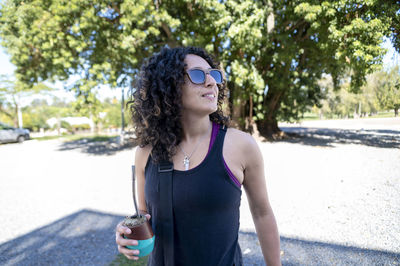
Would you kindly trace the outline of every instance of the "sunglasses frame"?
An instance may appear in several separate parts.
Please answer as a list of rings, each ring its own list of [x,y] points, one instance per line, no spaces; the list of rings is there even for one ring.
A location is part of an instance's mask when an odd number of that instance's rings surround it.
[[[188,70],[184,72],[186,73],[190,81],[194,84],[198,85],[205,84],[206,80],[206,77],[208,73],[216,82],[216,84],[220,85],[224,83],[225,79],[222,71],[218,69],[204,69],[196,67],[194,68],[188,69]],[[204,81],[201,83],[197,83],[193,81],[189,73],[190,70],[198,70],[203,71],[203,72],[205,75]],[[223,81],[219,83],[213,78],[210,73],[212,71],[217,71],[221,74],[222,80]]]

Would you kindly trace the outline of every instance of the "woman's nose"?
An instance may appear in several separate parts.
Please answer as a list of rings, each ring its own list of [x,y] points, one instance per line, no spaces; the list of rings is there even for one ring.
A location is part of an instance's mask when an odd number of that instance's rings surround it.
[[[214,78],[208,73],[206,75],[205,86],[208,87],[212,87],[216,85],[216,82]]]

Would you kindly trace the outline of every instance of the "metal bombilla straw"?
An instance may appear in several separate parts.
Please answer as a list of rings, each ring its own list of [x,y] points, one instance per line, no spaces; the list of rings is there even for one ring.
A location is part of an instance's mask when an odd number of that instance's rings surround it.
[[[136,211],[136,215],[133,216],[140,217],[141,217],[141,214],[139,214],[137,206],[136,198],[135,181],[135,165],[132,165],[132,190],[134,205]]]

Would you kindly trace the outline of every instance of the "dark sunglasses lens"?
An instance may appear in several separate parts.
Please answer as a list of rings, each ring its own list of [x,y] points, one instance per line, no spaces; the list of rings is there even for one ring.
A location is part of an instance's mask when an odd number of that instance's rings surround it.
[[[204,83],[205,79],[205,75],[204,71],[198,69],[194,69],[189,71],[189,74],[192,82],[196,84],[200,84]]]
[[[220,71],[216,70],[212,70],[211,72],[210,70],[210,75],[213,77],[217,84],[221,84],[223,81],[222,73]]]

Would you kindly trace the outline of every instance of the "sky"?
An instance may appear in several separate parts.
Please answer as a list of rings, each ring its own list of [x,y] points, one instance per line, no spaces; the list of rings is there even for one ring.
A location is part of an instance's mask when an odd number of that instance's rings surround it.
[[[385,38],[382,47],[388,50],[383,60],[383,66],[385,70],[387,70],[396,65],[400,65],[400,54],[396,52],[390,40]],[[15,66],[10,62],[10,56],[6,53],[4,48],[0,46],[0,75],[7,75],[11,77],[13,76],[13,71],[15,70]],[[60,82],[54,84],[48,83],[47,85],[57,89],[52,94],[63,100],[69,102],[74,100],[74,96],[72,92],[68,92],[63,88],[63,84]],[[102,86],[99,90],[98,96],[102,101],[106,98],[114,98],[121,99],[121,88],[115,89],[111,89],[107,86]],[[46,98],[50,104],[51,100],[51,96],[38,96],[23,100],[22,107],[28,105],[33,99],[38,98]],[[125,89],[125,93],[129,90]]]
[[[387,38],[385,38],[385,39],[382,46],[383,48],[387,49],[387,52],[383,59],[383,66],[385,70],[387,70],[397,65],[400,65],[400,54],[397,52],[395,50],[391,41]]]

